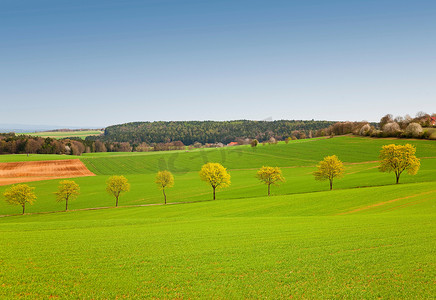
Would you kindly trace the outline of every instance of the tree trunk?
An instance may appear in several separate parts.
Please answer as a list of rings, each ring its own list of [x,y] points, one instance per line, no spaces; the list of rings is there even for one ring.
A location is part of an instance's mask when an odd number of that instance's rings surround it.
[[[68,209],[68,199],[66,199],[66,207],[65,211],[69,210]]]
[[[167,203],[166,198],[165,190],[163,189],[164,200],[165,202],[164,201],[165,205]]]
[[[399,178],[400,176],[396,174],[396,184],[400,183],[399,182]]]
[[[268,184],[268,196],[270,196],[270,184]]]
[[[22,206],[23,208],[22,213],[24,216],[25,210],[25,204],[23,204]]]
[[[330,190],[332,190],[332,182],[333,182],[331,178],[330,180]]]
[[[216,195],[215,190],[217,188],[213,187],[213,200],[217,199],[216,198],[216,196],[215,193]]]
[[[118,195],[116,198],[116,208],[118,205]]]

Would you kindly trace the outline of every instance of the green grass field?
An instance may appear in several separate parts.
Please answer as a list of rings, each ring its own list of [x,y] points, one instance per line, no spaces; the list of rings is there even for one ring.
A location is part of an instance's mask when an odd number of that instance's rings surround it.
[[[84,139],[88,136],[97,136],[103,134],[103,131],[95,130],[86,130],[82,131],[70,131],[66,132],[56,131],[50,131],[38,132],[24,133],[21,135],[25,135],[36,136],[46,138],[48,137],[58,139],[66,138],[71,137],[78,137]]]
[[[80,159],[98,176],[73,179],[81,186],[81,195],[68,206],[77,211],[46,213],[63,210],[64,204],[55,202],[54,192],[59,180],[32,182],[38,196],[37,202],[26,211],[37,213],[0,218],[0,298],[47,298],[51,297],[96,299],[119,298],[343,298],[369,299],[434,298],[436,289],[436,143],[429,141],[375,139],[352,137],[336,137],[332,139],[297,140],[286,144],[186,151],[139,153],[99,153],[83,155]],[[421,169],[416,176],[402,175],[399,186],[394,184],[394,174],[379,173],[377,159],[381,146],[389,143],[413,143],[417,148],[417,156],[421,158]],[[207,161],[221,162],[232,174],[232,186],[217,193],[217,201],[211,201],[211,188],[199,180],[198,169]],[[315,164],[325,156],[335,154],[346,164],[346,176],[334,183],[334,190],[329,192],[327,182],[316,182],[312,175]],[[105,191],[105,180],[112,174],[124,174],[132,184],[131,190],[120,198],[121,207],[95,210],[78,210],[90,208],[114,206],[114,200]],[[280,166],[287,181],[280,186],[271,188],[273,196],[266,197],[266,186],[259,183],[255,176],[256,169],[263,165]],[[175,174],[175,187],[167,191],[168,202],[188,202],[183,204],[138,207],[133,205],[160,204],[164,199],[154,183],[155,172],[167,168]],[[9,206],[0,201],[0,214],[20,213],[20,208]],[[0,156],[1,161],[27,160],[27,156]],[[1,194],[8,187],[0,187]]]

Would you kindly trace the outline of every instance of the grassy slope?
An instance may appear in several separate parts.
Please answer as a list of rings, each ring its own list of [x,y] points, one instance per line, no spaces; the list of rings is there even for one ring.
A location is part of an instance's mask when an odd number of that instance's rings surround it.
[[[190,204],[101,210],[12,217],[1,220],[0,279],[2,283],[1,297],[34,297],[103,298],[127,297],[189,298],[196,297],[211,298],[287,298],[291,297],[318,298],[348,297],[357,298],[431,298],[436,292],[434,281],[436,273],[434,241],[436,237],[435,199],[436,191],[433,182],[296,195],[212,201]],[[346,215],[337,214],[380,203],[384,201],[390,202]],[[24,246],[26,251],[15,251]]]
[[[411,140],[372,139],[346,136],[329,139],[313,139],[293,141],[288,144],[281,143],[277,145],[259,145],[258,147],[242,146],[213,149],[203,149],[191,151],[174,151],[170,153],[163,152],[139,153],[132,155],[124,153],[103,153],[85,154],[82,159],[93,173],[109,175],[116,173],[131,174],[139,174],[156,173],[159,169],[166,168],[175,173],[184,173],[192,171],[198,171],[205,162],[213,161],[221,163],[230,170],[235,169],[258,168],[264,165],[285,167],[292,166],[312,166],[328,155],[336,154],[342,161],[351,163],[358,162],[377,161],[381,146],[391,143],[401,144],[410,143],[417,146],[417,157],[436,157],[436,143],[432,141]]]
[[[218,192],[218,197],[222,199],[233,199],[263,196],[266,192],[266,186],[259,183],[255,176],[256,168],[263,165],[277,165],[283,167],[283,173],[287,181],[280,186],[272,188],[272,193],[278,195],[313,192],[327,190],[329,185],[325,182],[318,182],[313,179],[312,173],[316,162],[323,157],[324,153],[337,153],[347,164],[344,178],[335,182],[334,187],[339,189],[392,184],[394,180],[394,175],[378,172],[376,163],[365,163],[376,159],[380,146],[389,141],[344,137],[331,139],[310,140],[287,144],[260,146],[254,149],[250,147],[236,147],[230,148],[187,151],[140,153],[99,153],[86,155],[81,158],[93,172],[101,176],[74,179],[81,187],[81,194],[77,200],[70,202],[69,209],[112,206],[115,201],[105,192],[105,182],[110,174],[124,174],[129,180],[132,186],[131,191],[121,196],[120,205],[131,205],[163,202],[161,192],[155,187],[154,176],[158,170],[168,168],[175,173],[175,187],[167,191],[169,202],[183,202],[209,200],[211,196],[211,188],[198,179],[198,170],[205,161],[220,161],[231,171],[232,183],[230,188]],[[63,210],[64,204],[55,202],[53,192],[56,191],[59,180],[28,183],[36,188],[38,199],[35,205],[27,207],[27,212],[38,212]],[[402,175],[401,183],[432,181],[436,180],[436,158],[424,158],[418,175],[414,176]],[[427,141],[413,141],[418,146],[418,157],[436,157],[436,143]],[[4,201],[0,201],[0,214],[11,214],[20,212],[20,208],[7,205]],[[44,160],[49,157],[60,158],[70,156],[42,156]],[[1,194],[8,187],[0,187]],[[25,156],[20,159],[29,159]]]
[[[110,174],[126,174],[133,189],[121,198],[121,205],[162,202],[161,196],[153,182],[155,171],[169,166],[176,175],[176,186],[168,191],[169,201],[194,201],[210,199],[210,189],[198,179],[198,170],[205,161],[221,161],[232,173],[232,187],[218,193],[219,200],[177,205],[108,209],[0,218],[0,279],[2,286],[0,297],[77,298],[153,297],[162,298],[287,298],[291,297],[318,298],[377,298],[431,298],[436,292],[436,254],[434,243],[436,236],[436,158],[424,158],[418,176],[402,176],[403,184],[349,189],[353,187],[391,184],[394,175],[377,172],[377,163],[358,163],[376,160],[380,146],[391,141],[343,137],[333,139],[300,141],[288,144],[260,146],[255,149],[247,147],[187,152],[122,154],[118,153],[92,154],[82,158],[89,167],[100,176],[75,179],[82,187],[82,195],[71,204],[71,209],[111,205],[113,201],[104,191],[104,182]],[[336,190],[328,192],[326,183],[314,181],[311,173],[316,162],[327,154],[336,154],[347,163],[347,175],[335,184]],[[254,178],[255,168],[265,164],[282,166],[287,182],[280,187],[273,187],[274,197],[262,197],[267,189]],[[38,201],[29,211],[61,210],[64,204],[55,202],[52,194],[58,181],[31,183],[37,187]],[[428,141],[392,141],[397,143],[410,142],[417,145],[420,158],[436,156],[436,144]],[[0,203],[0,210],[13,214],[17,209]]]

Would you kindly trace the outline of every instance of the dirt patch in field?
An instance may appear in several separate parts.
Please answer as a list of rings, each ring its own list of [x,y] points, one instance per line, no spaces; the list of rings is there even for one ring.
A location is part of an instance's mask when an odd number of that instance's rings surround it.
[[[20,162],[0,163],[0,186],[25,182],[47,180],[63,178],[67,178],[91,176],[96,176],[92,172],[88,170],[84,164],[78,159],[74,159],[72,160],[44,161]]]

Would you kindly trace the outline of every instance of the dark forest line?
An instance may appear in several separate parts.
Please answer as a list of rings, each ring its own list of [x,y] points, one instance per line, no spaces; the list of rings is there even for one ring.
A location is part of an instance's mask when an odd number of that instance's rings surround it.
[[[103,136],[95,137],[88,137],[87,140],[99,140],[107,142],[128,142],[132,144],[139,144],[144,143],[148,144],[180,141],[185,145],[192,145],[195,143],[208,144],[220,143],[227,144],[241,138],[246,139],[256,139],[261,142],[268,141],[272,138],[279,140],[283,140],[294,135],[298,138],[304,138],[314,135],[316,131],[327,128],[335,123],[334,121],[311,121],[293,120],[265,121],[237,120],[235,121],[181,121],[165,122],[161,121],[157,122],[135,122],[110,126],[106,128]]]

